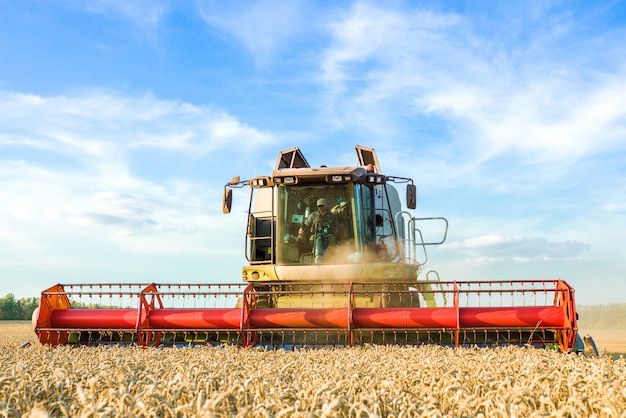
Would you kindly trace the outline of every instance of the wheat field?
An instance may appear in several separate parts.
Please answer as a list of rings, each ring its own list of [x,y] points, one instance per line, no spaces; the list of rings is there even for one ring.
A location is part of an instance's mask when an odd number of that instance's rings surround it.
[[[283,350],[244,349],[233,347],[208,347],[155,349],[104,347],[42,347],[25,325],[0,327],[0,417],[35,417],[58,416],[94,417],[135,416],[144,417],[445,417],[549,417],[626,417],[626,359],[607,356],[564,355],[554,351],[515,347],[455,349],[436,346],[408,347],[369,346],[349,349]],[[28,347],[20,348],[25,339],[33,341]]]

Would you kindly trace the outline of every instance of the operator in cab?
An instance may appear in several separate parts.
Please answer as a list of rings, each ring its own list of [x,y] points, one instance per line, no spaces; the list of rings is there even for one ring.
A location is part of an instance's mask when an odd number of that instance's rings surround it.
[[[299,231],[299,236],[303,236],[306,226],[310,234],[309,238],[313,252],[316,264],[321,261],[324,254],[328,247],[336,243],[336,239],[335,235],[339,230],[339,223],[336,215],[330,212],[325,198],[319,198],[316,203],[317,205],[317,211],[313,212],[304,222]]]

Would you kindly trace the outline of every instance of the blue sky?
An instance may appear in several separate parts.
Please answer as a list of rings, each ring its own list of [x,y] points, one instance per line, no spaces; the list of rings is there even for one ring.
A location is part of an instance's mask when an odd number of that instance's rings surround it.
[[[222,187],[234,174],[246,178],[272,172],[278,151],[298,145],[312,165],[355,165],[355,143],[376,148],[383,170],[392,175],[412,177],[418,186],[417,216],[445,216],[451,224],[446,245],[430,250],[427,268],[436,269],[443,280],[538,279],[563,278],[575,287],[578,304],[626,302],[626,2],[456,2],[400,1],[368,2],[261,1],[257,2],[69,0],[31,1],[0,0],[0,295],[31,296],[58,282],[232,282],[240,281],[248,192],[235,193],[234,213],[221,214]]]

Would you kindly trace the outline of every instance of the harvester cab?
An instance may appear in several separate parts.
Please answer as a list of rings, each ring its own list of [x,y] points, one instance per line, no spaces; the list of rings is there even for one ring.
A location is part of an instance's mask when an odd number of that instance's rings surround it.
[[[449,225],[445,218],[416,218],[403,208],[399,194],[393,184],[406,183],[406,200],[408,209],[416,209],[416,187],[412,179],[385,175],[381,170],[375,150],[357,145],[358,166],[311,168],[298,147],[280,152],[273,174],[242,181],[236,178],[225,186],[223,209],[226,214],[231,210],[233,188],[249,186],[251,191],[245,249],[248,265],[243,267],[243,281],[267,285],[281,282],[319,284],[358,282],[379,283],[414,283],[427,260],[426,246],[444,243]],[[412,300],[412,306],[418,306],[419,299]],[[425,229],[432,233],[425,238]]]
[[[35,331],[43,344],[103,344],[152,346],[197,344],[286,347],[307,346],[350,346],[366,344],[439,344],[453,346],[533,345],[539,347],[554,347],[564,352],[577,351],[577,318],[572,287],[563,280],[441,281],[435,271],[420,275],[427,261],[426,247],[445,242],[449,222],[443,217],[417,218],[409,210],[416,208],[416,187],[412,179],[384,174],[374,149],[356,145],[358,165],[337,167],[311,167],[298,147],[280,152],[272,174],[245,180],[235,178],[225,185],[222,207],[226,214],[233,209],[233,189],[250,187],[245,246],[246,263],[239,283],[171,283],[57,284],[42,292],[40,305],[33,317]],[[405,209],[395,186],[404,184]]]

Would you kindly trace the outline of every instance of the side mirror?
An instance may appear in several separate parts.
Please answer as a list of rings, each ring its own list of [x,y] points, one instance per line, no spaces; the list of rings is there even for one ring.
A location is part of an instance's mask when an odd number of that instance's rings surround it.
[[[410,209],[415,209],[416,207],[416,201],[417,195],[416,188],[415,184],[408,184],[406,190],[406,199],[407,207]]]
[[[222,206],[222,210],[224,214],[227,214],[231,212],[232,204],[232,189],[228,188],[225,188],[224,191]]]

